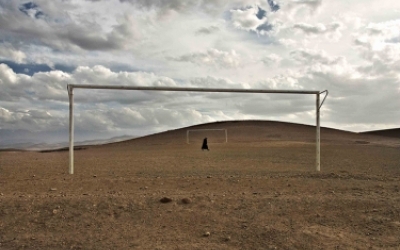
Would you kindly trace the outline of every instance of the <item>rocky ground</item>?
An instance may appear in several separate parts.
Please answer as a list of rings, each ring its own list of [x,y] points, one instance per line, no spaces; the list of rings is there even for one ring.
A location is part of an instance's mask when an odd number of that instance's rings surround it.
[[[394,139],[370,136],[361,136],[339,131],[322,131],[323,139],[321,147],[321,172],[315,172],[315,145],[312,141],[314,130],[300,127],[305,130],[298,134],[293,128],[288,132],[287,127],[237,123],[228,128],[230,139],[229,143],[210,142],[210,152],[202,152],[197,144],[185,144],[184,135],[180,143],[176,135],[177,131],[121,143],[86,148],[75,152],[75,175],[68,175],[68,151],[42,152],[0,151],[0,249],[284,249],[400,249],[400,143]],[[250,129],[257,135],[251,139]]]

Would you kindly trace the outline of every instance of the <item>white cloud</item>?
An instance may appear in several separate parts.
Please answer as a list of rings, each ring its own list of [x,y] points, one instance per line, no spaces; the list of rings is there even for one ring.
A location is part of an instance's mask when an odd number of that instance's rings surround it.
[[[342,35],[340,31],[343,25],[338,22],[334,22],[327,25],[326,25],[319,23],[315,25],[311,25],[306,23],[298,23],[293,26],[294,29],[302,31],[304,34],[309,35],[326,35],[327,38],[338,40],[341,36]]]
[[[289,5],[293,8],[295,6],[306,6],[314,10],[318,9],[321,5],[322,4],[322,0],[291,0],[293,1],[289,1]]]
[[[0,129],[13,130],[22,130],[39,131],[43,131],[43,127],[47,130],[52,130],[59,129],[63,124],[62,120],[65,117],[53,117],[48,111],[44,110],[31,109],[25,110],[19,110],[11,111],[0,107],[0,119],[1,125]]]
[[[119,1],[129,3],[137,7],[142,8],[147,11],[150,10],[156,10],[162,18],[179,13],[185,14],[189,12],[199,12],[203,14],[216,15],[220,14],[233,6],[246,6],[254,4],[259,4],[264,1],[237,0],[184,0],[186,1],[176,0],[163,1],[155,0],[121,0]]]
[[[257,27],[258,27],[264,23],[265,23],[266,19],[265,18],[261,19],[260,19],[255,15],[258,9],[254,8],[250,8],[243,10],[239,9],[235,10],[230,10],[232,23],[235,28],[241,29],[249,31],[257,31]]]
[[[0,100],[7,102],[18,101],[25,90],[25,88],[30,86],[30,84],[25,85],[21,82],[28,77],[24,76],[20,76],[16,74],[13,70],[6,65],[4,64],[0,64]]]
[[[59,10],[65,8],[71,12],[79,10],[69,3],[64,2],[60,2],[57,10],[53,2],[43,10],[47,18],[34,18],[23,13],[18,9],[21,7],[16,4],[7,3],[6,6],[9,10],[0,16],[0,22],[4,29],[15,34],[19,37],[21,42],[27,39],[32,39],[37,44],[59,50],[68,50],[72,51],[91,50],[107,51],[112,50],[124,49],[142,37],[139,27],[144,26],[146,21],[139,18],[135,19],[132,15],[120,15],[116,16],[113,23],[108,28],[104,28],[98,23],[87,20],[83,20],[82,15],[92,16],[87,13],[80,13],[75,17]],[[4,38],[7,42],[9,35],[5,31],[2,37],[0,34],[0,38]],[[39,4],[41,8],[47,5],[48,1]]]
[[[379,23],[371,23],[355,35],[355,43],[361,51],[363,58],[367,60],[368,64],[360,67],[360,70],[369,75],[375,76],[380,75],[390,75],[397,74],[397,72],[400,68],[400,43],[396,40],[400,35],[399,29],[400,27],[400,19]]]
[[[229,52],[225,51],[221,51],[216,49],[210,49],[205,52],[194,53],[183,55],[179,57],[169,57],[168,59],[175,61],[182,62],[190,62],[196,64],[200,66],[210,66],[222,68],[237,68],[240,64],[240,56],[233,50]]]
[[[11,44],[7,43],[0,45],[0,59],[14,61],[18,63],[24,63],[26,58],[26,56],[24,52],[20,50],[13,48],[13,46]]]
[[[331,57],[324,51],[320,51],[309,49],[300,49],[292,51],[290,53],[293,59],[302,64],[310,65],[314,63],[318,63],[330,65],[339,63],[341,60],[345,60],[344,57],[339,57],[335,56]]]
[[[208,27],[203,27],[197,30],[196,33],[199,34],[206,35],[214,33],[219,31],[220,29],[219,30],[218,26],[212,25]]]
[[[261,59],[261,60],[264,64],[269,65],[278,63],[283,59],[278,55],[273,53],[271,54],[270,54]]]
[[[278,42],[286,47],[294,47],[296,45],[296,41],[294,39],[280,38],[282,39],[278,39]]]
[[[320,9],[322,5],[322,0],[290,0],[288,1],[279,1],[279,3],[281,7],[282,13],[277,12],[279,17],[284,19],[287,20],[285,21],[299,19],[297,18],[302,17],[302,19],[309,17],[311,15],[315,15]]]

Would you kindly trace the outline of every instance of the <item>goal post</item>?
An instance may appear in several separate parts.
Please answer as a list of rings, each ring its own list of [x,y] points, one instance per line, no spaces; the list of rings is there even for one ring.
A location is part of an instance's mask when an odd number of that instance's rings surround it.
[[[311,90],[284,90],[250,89],[234,89],[212,88],[175,87],[159,87],[137,86],[100,85],[91,85],[71,84],[67,84],[67,88],[69,97],[69,174],[74,174],[74,129],[73,106],[74,102],[73,97],[73,90],[78,88],[85,89],[93,89],[116,90],[128,90],[151,91],[162,91],[185,92],[207,92],[230,93],[264,93],[287,94],[307,94],[316,95],[316,171],[320,171],[320,110],[328,94],[328,90],[321,91]],[[320,95],[325,93],[324,98],[320,104]]]
[[[189,138],[190,136],[190,132],[196,132],[213,131],[223,131],[225,139],[224,137],[225,144],[226,143],[228,142],[228,138],[227,129],[188,129],[186,134],[187,144],[190,144],[190,140]]]

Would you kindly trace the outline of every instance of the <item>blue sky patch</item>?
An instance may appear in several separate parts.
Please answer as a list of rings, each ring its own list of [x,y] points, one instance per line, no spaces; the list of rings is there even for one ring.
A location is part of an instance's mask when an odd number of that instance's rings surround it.
[[[260,20],[264,18],[266,15],[266,11],[263,9],[259,7],[258,6],[258,11],[256,15],[259,20],[260,18]]]
[[[280,8],[280,6],[273,0],[267,0],[269,5],[270,5],[271,11],[274,12],[278,11]]]
[[[39,18],[44,16],[44,14],[40,9],[38,5],[32,2],[28,2],[19,6],[19,10],[25,14],[33,18],[39,19]]]
[[[25,74],[31,76],[39,72],[48,72],[54,70],[60,70],[64,72],[70,73],[76,69],[76,67],[67,65],[57,64],[55,65],[54,69],[50,68],[48,65],[44,64],[19,64],[15,62],[11,61],[4,60],[0,60],[0,64],[5,64],[12,69],[15,73],[20,74]]]
[[[272,25],[268,23],[265,23],[257,27],[257,30],[260,31],[268,31],[272,30],[273,26]]]

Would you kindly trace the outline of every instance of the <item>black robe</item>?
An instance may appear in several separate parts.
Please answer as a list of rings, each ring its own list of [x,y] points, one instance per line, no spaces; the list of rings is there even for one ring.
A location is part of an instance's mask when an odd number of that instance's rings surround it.
[[[202,148],[200,149],[205,150],[209,150],[207,142],[207,138],[204,138],[202,146]]]

